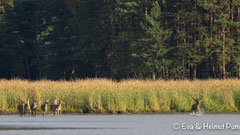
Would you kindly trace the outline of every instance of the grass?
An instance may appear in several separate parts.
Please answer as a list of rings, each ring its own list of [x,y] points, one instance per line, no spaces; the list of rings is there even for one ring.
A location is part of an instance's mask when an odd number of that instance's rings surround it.
[[[31,103],[35,98],[38,102],[38,112],[40,112],[40,105],[49,98],[50,104],[56,98],[65,102],[63,110],[66,113],[150,113],[187,112],[191,110],[191,107],[194,103],[190,96],[198,98],[201,96],[205,97],[201,104],[201,109],[208,113],[229,112],[238,112],[240,109],[240,80],[235,79],[227,80],[202,80],[190,81],[186,80],[170,81],[166,81],[160,80],[156,81],[142,80],[125,80],[120,82],[116,82],[105,79],[92,79],[72,81],[53,81],[45,80],[30,82],[32,81],[20,80],[17,79],[13,80],[0,80],[0,110],[5,110],[10,113],[17,113],[17,106],[20,100],[25,101],[29,98]]]

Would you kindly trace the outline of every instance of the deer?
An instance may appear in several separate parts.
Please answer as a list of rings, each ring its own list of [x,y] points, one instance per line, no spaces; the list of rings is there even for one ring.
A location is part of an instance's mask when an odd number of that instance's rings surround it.
[[[54,117],[56,114],[59,115],[61,114],[62,104],[64,104],[64,102],[63,101],[59,101],[59,103],[57,104],[53,104],[50,106],[51,112],[52,110]]]
[[[55,98],[53,102],[53,105],[57,105],[58,103],[57,99]]]
[[[50,106],[50,109],[53,113],[53,115],[57,114],[55,113],[56,109],[58,102],[57,104],[57,99],[55,98],[53,102]]]
[[[36,115],[37,104],[37,100],[34,100],[30,107],[31,109],[32,114],[33,116]]]
[[[198,99],[196,99],[191,96],[191,97],[195,102],[196,103],[192,105],[191,112],[193,113],[194,111],[195,115],[198,113],[199,113],[200,109],[200,102],[203,98],[203,96],[202,96]]]
[[[54,112],[55,109],[57,104],[58,104],[57,101],[56,97],[50,106],[50,110]]]
[[[29,115],[31,107],[30,109],[30,106],[29,99],[27,99],[27,102],[24,106],[24,115]]]
[[[22,116],[24,115],[24,102],[22,101],[20,101],[18,106],[17,107],[18,111],[21,117]]]
[[[46,101],[41,105],[42,114],[44,117],[47,112],[47,110],[48,100]]]
[[[65,104],[63,101],[59,101],[59,104],[57,106],[56,111],[59,116],[62,112],[62,105]]]

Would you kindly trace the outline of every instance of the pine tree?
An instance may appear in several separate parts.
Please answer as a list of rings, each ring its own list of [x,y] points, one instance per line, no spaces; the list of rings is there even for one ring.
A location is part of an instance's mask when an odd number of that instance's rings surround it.
[[[156,78],[156,73],[161,73],[162,71],[163,75],[159,74],[162,78],[165,74],[163,69],[168,66],[169,62],[166,56],[169,50],[169,49],[166,44],[167,41],[170,36],[170,31],[166,30],[163,29],[163,23],[161,11],[160,7],[158,3],[159,2],[154,2],[150,13],[149,14],[146,10],[145,16],[145,20],[142,24],[142,28],[144,32],[142,36],[136,43],[135,47],[136,51],[136,52],[132,55],[138,59],[141,59],[145,71],[149,71],[152,75],[152,79],[155,80]]]

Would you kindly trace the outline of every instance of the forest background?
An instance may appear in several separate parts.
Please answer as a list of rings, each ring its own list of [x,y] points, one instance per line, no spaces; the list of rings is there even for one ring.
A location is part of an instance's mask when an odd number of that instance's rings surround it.
[[[0,0],[0,78],[18,78],[36,80],[43,79],[60,80],[58,79],[97,78],[125,79],[129,78],[142,79],[186,79],[233,78],[240,77],[240,0],[132,0],[21,0]]]

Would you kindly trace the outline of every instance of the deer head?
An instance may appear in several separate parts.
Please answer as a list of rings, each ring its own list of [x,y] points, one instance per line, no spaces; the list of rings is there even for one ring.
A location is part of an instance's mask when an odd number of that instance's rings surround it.
[[[199,98],[195,98],[191,96],[190,97],[196,102],[197,106],[203,98],[203,96],[202,96]]]

